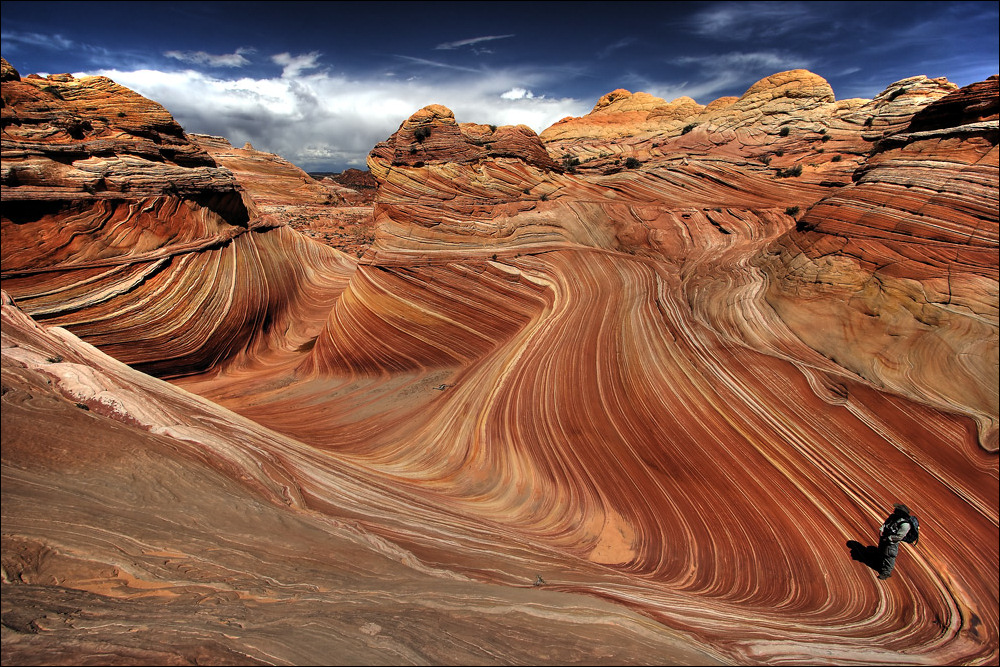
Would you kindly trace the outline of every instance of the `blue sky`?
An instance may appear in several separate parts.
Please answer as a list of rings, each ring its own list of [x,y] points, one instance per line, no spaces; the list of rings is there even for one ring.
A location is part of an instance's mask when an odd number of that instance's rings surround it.
[[[453,108],[460,122],[525,123],[539,132],[564,116],[586,114],[602,95],[616,88],[646,91],[669,101],[685,94],[704,104],[724,95],[739,95],[760,78],[786,69],[807,68],[829,80],[838,98],[874,96],[894,81],[921,74],[965,85],[998,73],[998,2],[470,2],[381,2],[2,2],[2,55],[22,73],[103,74],[163,104],[187,131],[224,135],[237,147],[249,140],[259,149],[275,152],[310,171],[363,167],[366,153],[417,109],[436,102]]]

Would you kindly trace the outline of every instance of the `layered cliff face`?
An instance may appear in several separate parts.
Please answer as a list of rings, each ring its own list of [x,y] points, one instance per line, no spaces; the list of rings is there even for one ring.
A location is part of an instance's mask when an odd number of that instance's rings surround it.
[[[921,76],[894,84],[874,100],[836,101],[825,80],[797,70],[763,79],[741,96],[704,106],[615,90],[582,119],[565,120],[537,137],[529,128],[458,123],[450,110],[434,104],[415,113],[368,158],[379,187],[374,212],[378,235],[356,264],[283,228],[244,231],[228,245],[190,251],[192,267],[211,257],[229,271],[201,275],[214,285],[201,300],[157,292],[201,331],[227,316],[201,305],[224,284],[234,303],[260,293],[282,293],[209,370],[173,380],[190,394],[120,367],[59,329],[41,330],[11,304],[4,307],[5,463],[5,549],[4,603],[27,619],[33,595],[55,610],[50,573],[106,619],[120,618],[126,601],[155,623],[176,626],[197,650],[302,662],[333,646],[365,660],[586,662],[992,662],[998,654],[997,282],[996,80],[961,89]],[[105,473],[64,461],[82,485],[114,484],[140,454],[157,462],[152,478],[132,476],[129,494],[195,474],[177,505],[226,540],[226,548],[205,550],[199,522],[177,535],[127,518],[160,513],[139,501],[105,508],[79,501],[72,487],[48,501],[75,524],[113,523],[118,534],[100,541],[8,520],[37,502],[32,482],[57,463],[30,465],[8,442],[48,442],[29,427],[31,409],[104,433],[128,433],[129,453]],[[880,583],[860,559],[894,501],[908,502],[923,520],[920,546],[903,549],[894,578]],[[108,305],[97,331],[73,320],[53,320],[117,357],[144,347],[111,327],[143,319],[142,307],[118,316]],[[85,299],[107,287],[72,271],[7,276],[7,212],[3,280],[35,299],[68,284]],[[337,589],[365,614],[324,614],[322,639],[297,622],[329,606]],[[220,599],[220,631],[183,622],[198,599]],[[251,507],[265,529],[212,510],[222,492],[233,504]],[[252,240],[256,262],[226,264],[227,247]],[[61,630],[34,641],[83,641],[71,613]],[[175,609],[139,598],[141,589],[175,597]],[[188,655],[148,632],[143,647]],[[26,313],[47,317],[31,300],[14,295]],[[292,621],[268,616],[276,599]],[[280,622],[282,641],[259,629]],[[263,206],[247,185],[248,211]],[[611,624],[594,637],[594,618]]]

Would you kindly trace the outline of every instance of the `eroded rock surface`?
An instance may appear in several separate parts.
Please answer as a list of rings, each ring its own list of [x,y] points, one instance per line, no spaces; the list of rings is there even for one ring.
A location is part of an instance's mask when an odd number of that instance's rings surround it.
[[[4,608],[7,646],[79,656],[111,643],[120,661],[186,659],[306,662],[335,648],[359,661],[468,662],[991,663],[998,655],[997,277],[997,160],[996,79],[960,90],[946,81],[916,77],[893,84],[873,100],[836,101],[820,76],[797,70],[768,77],[741,96],[704,106],[615,90],[582,119],[564,121],[538,136],[526,128],[463,124],[439,104],[418,111],[368,158],[377,181],[376,238],[358,262],[284,228],[258,229],[255,214],[230,243],[187,251],[188,267],[155,293],[185,323],[171,332],[215,330],[213,360],[166,384],[122,367],[52,324],[59,324],[120,359],[150,348],[141,330],[166,331],[145,307],[123,308],[150,280],[109,288],[105,274],[79,272],[70,246],[41,272],[7,272],[7,248],[29,266],[32,251],[10,243],[4,213],[4,286],[17,300],[4,306]],[[894,577],[879,582],[849,543],[873,544],[884,513],[901,500],[921,516],[921,544],[903,548]],[[113,460],[87,435],[84,455],[110,461],[105,467],[63,461],[48,429],[33,428],[31,409],[53,424],[126,439]],[[105,619],[144,618],[149,627],[174,627],[185,640],[169,645],[152,630],[126,642],[122,633],[84,633],[73,604]],[[75,486],[127,488],[113,504],[93,502]],[[220,290],[258,309],[209,307]],[[214,602],[205,626],[189,622],[192,605]],[[172,335],[162,332],[151,359],[167,354]],[[247,512],[214,512],[221,495]],[[238,335],[217,327],[243,312]],[[102,526],[95,536],[57,526]],[[23,453],[33,448],[55,453],[37,461]],[[182,489],[166,502],[153,489]],[[29,508],[55,507],[51,521]],[[248,212],[261,206],[247,186]]]

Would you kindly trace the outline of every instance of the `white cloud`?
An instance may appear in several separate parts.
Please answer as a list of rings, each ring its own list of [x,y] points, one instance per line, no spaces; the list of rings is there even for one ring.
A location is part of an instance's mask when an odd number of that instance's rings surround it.
[[[59,34],[44,34],[29,32],[3,31],[1,37],[4,50],[10,49],[16,50],[18,44],[22,44],[56,50],[69,50],[77,47],[74,41]]]
[[[412,63],[429,66],[437,68],[448,69],[475,73],[480,71],[480,70],[468,67],[461,66],[415,57],[402,55],[398,55],[397,57]]]
[[[378,72],[362,78],[350,78],[331,74],[326,70],[289,77],[294,68],[315,69],[318,65],[314,54],[299,56],[282,54],[280,63],[286,69],[280,78],[222,78],[191,70],[181,72],[105,70],[98,72],[163,105],[187,131],[225,136],[236,147],[250,141],[257,149],[273,152],[310,171],[364,165],[369,151],[376,143],[389,137],[409,115],[429,104],[442,104],[453,110],[458,121],[499,124],[525,124],[539,132],[565,116],[587,114],[593,101],[537,96],[523,85],[544,86],[544,77],[537,70],[483,71],[467,74],[443,71],[437,79],[427,76],[410,82]]]
[[[691,23],[696,33],[728,41],[767,38],[797,32],[822,20],[820,15],[806,5],[813,3],[790,2],[733,2],[712,5],[707,9],[692,16]]]
[[[603,48],[597,54],[598,59],[604,59],[616,51],[628,47],[637,41],[635,37],[625,37]]]
[[[201,51],[168,51],[163,54],[166,56],[184,62],[195,64],[205,64],[214,67],[241,67],[251,62],[242,54],[251,52],[251,50],[239,48],[233,54],[222,54],[216,55]]]
[[[321,54],[316,52],[294,56],[286,52],[271,56],[271,61],[284,67],[282,75],[283,78],[293,78],[299,75],[305,70],[314,69],[319,66],[317,62]]]
[[[507,34],[503,35],[496,35],[484,36],[449,42],[439,44],[434,48],[437,50],[451,50],[465,46],[471,46],[482,42],[503,39],[513,37],[515,34]]]
[[[521,87],[515,87],[499,95],[503,99],[510,100],[531,99],[535,97],[532,91],[526,89]]]

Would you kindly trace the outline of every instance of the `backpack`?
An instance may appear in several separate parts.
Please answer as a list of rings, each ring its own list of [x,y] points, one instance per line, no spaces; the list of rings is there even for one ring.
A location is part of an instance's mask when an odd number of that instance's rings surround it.
[[[916,545],[919,538],[919,522],[916,516],[910,514],[908,517],[894,516],[884,524],[882,534],[886,535],[895,533],[902,523],[909,523],[910,529],[903,538],[903,542]]]
[[[904,537],[902,541],[915,545],[917,544],[919,537],[919,522],[916,516],[910,515],[907,520],[910,525],[910,529]]]

